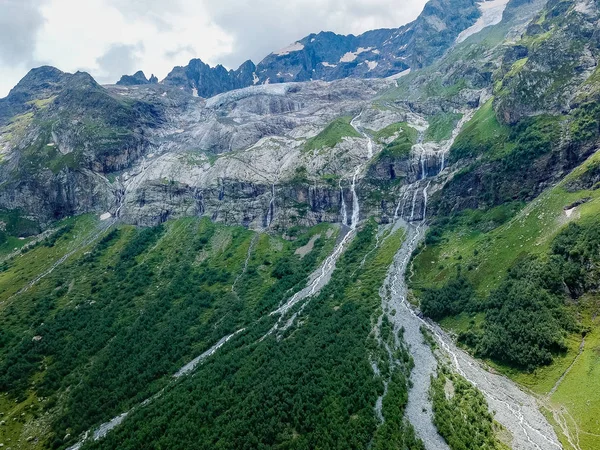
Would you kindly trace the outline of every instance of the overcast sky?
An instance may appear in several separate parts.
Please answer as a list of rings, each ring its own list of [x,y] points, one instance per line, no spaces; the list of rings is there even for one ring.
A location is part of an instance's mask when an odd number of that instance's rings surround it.
[[[257,63],[270,52],[286,46],[310,33],[326,30],[344,34],[358,34],[373,28],[397,27],[416,18],[426,0],[0,0],[0,99],[33,67],[48,64],[68,72],[87,70],[101,83],[115,82],[124,74],[130,74],[141,69],[149,76],[152,72],[162,80],[175,65],[184,65],[196,56],[211,65],[222,64],[229,68],[235,68],[248,58]]]

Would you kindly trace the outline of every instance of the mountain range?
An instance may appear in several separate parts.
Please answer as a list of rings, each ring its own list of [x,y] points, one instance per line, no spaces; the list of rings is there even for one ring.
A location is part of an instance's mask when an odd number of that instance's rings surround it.
[[[173,70],[163,81],[140,72],[122,77],[118,84],[102,86],[85,72],[70,74],[48,66],[32,69],[0,103],[0,444],[12,449],[258,449],[558,449],[600,449],[600,357],[600,151],[600,0],[430,0],[415,21],[395,29],[373,30],[358,36],[319,32],[272,53],[258,64],[248,61],[235,70],[205,65],[199,58]]]
[[[257,65],[248,59],[236,70],[228,70],[220,65],[212,68],[198,59],[191,60],[188,65],[175,67],[161,83],[167,85],[181,87],[202,97],[210,97],[223,92],[260,84],[322,80],[329,81],[346,78],[383,78],[392,76],[412,68],[417,69],[429,65],[445,53],[457,40],[461,40],[480,27],[480,23],[492,24],[499,21],[507,2],[503,0],[490,2],[495,7],[478,9],[477,3],[469,0],[463,1],[435,0],[427,3],[423,11],[416,20],[399,28],[373,30],[358,36],[323,32],[312,34],[270,54]],[[147,84],[146,77],[139,72],[133,76],[124,76],[117,84]]]

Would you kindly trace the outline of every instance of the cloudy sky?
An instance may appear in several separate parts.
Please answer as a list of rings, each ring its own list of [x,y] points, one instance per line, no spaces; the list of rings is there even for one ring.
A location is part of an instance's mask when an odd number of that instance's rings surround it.
[[[53,65],[64,71],[86,70],[102,83],[116,82],[122,74],[143,70],[149,76],[152,72],[162,80],[174,65],[184,65],[195,56],[212,65],[221,64],[234,69],[248,58],[257,63],[267,54],[311,33],[323,30],[357,34],[373,28],[396,27],[414,19],[423,7],[425,0],[0,0],[0,98],[4,96],[30,68],[46,64]]]

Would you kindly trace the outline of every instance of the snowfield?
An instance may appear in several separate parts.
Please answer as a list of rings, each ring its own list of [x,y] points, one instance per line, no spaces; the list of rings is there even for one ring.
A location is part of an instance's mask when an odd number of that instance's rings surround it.
[[[456,40],[456,44],[463,42],[469,37],[481,31],[485,28],[499,23],[502,19],[503,13],[509,1],[510,0],[494,0],[490,1],[484,1],[478,5],[482,15],[479,18],[472,26],[460,33]]]

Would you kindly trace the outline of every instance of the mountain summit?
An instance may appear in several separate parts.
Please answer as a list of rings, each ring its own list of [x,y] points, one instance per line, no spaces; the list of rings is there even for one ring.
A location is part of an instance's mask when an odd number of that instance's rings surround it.
[[[154,83],[158,83],[158,79],[153,73],[149,79],[147,79],[143,71],[139,71],[132,75],[126,75],[122,76],[120,80],[115,84],[120,85],[128,86],[135,85],[140,85]]]

